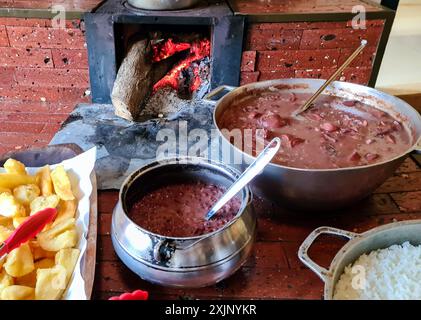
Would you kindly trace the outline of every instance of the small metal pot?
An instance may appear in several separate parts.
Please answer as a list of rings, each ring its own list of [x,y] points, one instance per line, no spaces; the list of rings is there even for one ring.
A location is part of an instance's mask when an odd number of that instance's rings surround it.
[[[242,201],[241,207],[235,218],[220,229],[208,234],[191,237],[168,237],[150,232],[135,224],[127,215],[128,210],[140,195],[148,193],[158,186],[164,185],[172,181],[203,181],[229,187],[240,174],[237,170],[221,163],[193,157],[160,160],[145,166],[136,171],[127,178],[120,191],[119,200],[113,212],[111,231],[112,240],[116,253],[127,266],[145,280],[162,285],[174,287],[201,287],[214,284],[228,277],[241,267],[249,255],[255,238],[256,228],[256,216],[251,205],[252,195],[249,188],[244,188],[240,194]]]
[[[335,286],[343,272],[345,267],[357,260],[362,254],[370,252],[374,250],[387,248],[393,245],[400,244],[408,241],[413,245],[421,245],[421,220],[410,220],[388,224],[370,230],[361,234],[359,234],[330,227],[320,227],[313,231],[305,240],[300,247],[298,252],[298,256],[301,261],[321,278],[325,282],[324,293],[325,300],[332,300],[335,292]],[[331,262],[329,269],[320,266],[311,259],[308,255],[308,251],[311,246],[318,236],[325,234],[334,235],[351,239],[348,243],[342,247]]]
[[[410,152],[421,152],[421,116],[415,109],[402,100],[369,87],[345,82],[335,81],[326,90],[326,94],[359,101],[385,111],[401,121],[411,134],[413,143],[411,147],[402,154],[378,163],[362,166],[333,169],[302,169],[271,163],[265,168],[263,173],[254,179],[252,183],[253,192],[258,195],[291,207],[315,211],[330,210],[349,205],[366,197],[394,173]],[[312,79],[286,79],[272,80],[253,83],[239,87],[221,86],[210,93],[205,97],[206,101],[216,105],[214,111],[214,123],[222,138],[222,142],[227,149],[232,149],[234,153],[234,159],[243,159],[243,165],[238,165],[241,169],[245,168],[245,163],[250,163],[254,158],[231,144],[223,135],[219,126],[219,121],[224,111],[237,99],[251,94],[256,90],[265,90],[272,86],[282,86],[286,92],[301,93],[313,93],[323,84],[324,80]]]
[[[151,10],[178,10],[187,8],[191,7],[199,2],[199,0],[127,0],[129,4],[135,7],[140,9]]]

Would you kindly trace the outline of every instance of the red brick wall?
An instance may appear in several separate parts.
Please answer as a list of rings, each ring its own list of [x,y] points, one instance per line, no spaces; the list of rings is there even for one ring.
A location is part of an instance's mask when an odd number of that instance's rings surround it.
[[[66,29],[51,28],[51,19],[0,18],[0,118],[1,122],[0,131],[0,154],[10,150],[46,145],[77,103],[89,101],[89,78],[87,56],[83,25],[80,21],[66,21]]]
[[[369,44],[355,61],[342,74],[341,80],[358,83],[365,84],[369,81],[377,48],[383,30],[384,20],[369,20],[367,24],[367,30],[352,30],[350,22],[274,23],[266,23],[252,24],[248,27],[243,55],[241,71],[241,84],[258,81],[281,78],[327,78],[358,46],[361,39],[367,39]]]

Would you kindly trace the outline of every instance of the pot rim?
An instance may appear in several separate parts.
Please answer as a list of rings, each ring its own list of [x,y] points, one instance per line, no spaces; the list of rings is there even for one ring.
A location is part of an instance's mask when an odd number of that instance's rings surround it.
[[[216,112],[224,99],[234,93],[250,88],[254,89],[256,84],[258,84],[260,88],[268,87],[278,83],[292,83],[297,84],[301,81],[310,82],[318,82],[322,83],[323,79],[301,78],[295,78],[291,79],[283,79],[269,80],[251,83],[241,86],[235,88],[219,100],[217,102],[213,112],[213,121],[215,126],[223,140],[241,154],[254,160],[256,158],[240,149],[230,142],[221,132],[221,130],[216,120]],[[357,166],[340,168],[316,169],[306,168],[299,168],[269,162],[268,167],[272,167],[304,172],[313,172],[311,173],[325,172],[350,171],[369,168],[383,165],[387,163],[392,162],[406,156],[415,150],[421,150],[421,133],[418,138],[414,138],[413,144],[404,152],[392,158],[383,161],[361,166]],[[390,95],[374,88],[370,88],[370,89],[381,93],[398,102],[413,111],[417,114],[417,119],[413,119],[413,121],[417,121],[421,124],[421,115],[409,104],[403,100],[395,96]],[[348,86],[355,87],[359,89],[368,88],[368,87],[362,85],[340,81],[335,81],[330,85],[333,86],[336,84],[345,84]]]
[[[237,221],[251,202],[253,198],[253,195],[249,186],[245,186],[242,190],[242,204],[234,218],[220,228],[212,232],[196,236],[186,237],[170,237],[152,232],[136,224],[129,216],[126,211],[126,207],[124,199],[126,192],[134,181],[147,172],[154,170],[155,168],[171,164],[191,164],[196,163],[197,165],[206,164],[212,165],[224,170],[235,179],[241,174],[238,170],[228,165],[218,161],[201,157],[187,156],[181,156],[179,157],[171,157],[155,160],[141,167],[134,171],[125,179],[119,192],[119,200],[121,204],[122,212],[126,218],[135,227],[141,231],[153,237],[167,241],[187,241],[194,240],[199,241],[210,237],[228,228]]]

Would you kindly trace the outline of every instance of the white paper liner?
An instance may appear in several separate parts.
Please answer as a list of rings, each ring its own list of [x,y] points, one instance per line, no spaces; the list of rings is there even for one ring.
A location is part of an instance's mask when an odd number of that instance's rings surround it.
[[[85,300],[89,299],[85,289],[85,281],[82,275],[83,260],[85,257],[85,253],[87,246],[87,241],[91,206],[90,199],[93,189],[93,182],[91,179],[91,174],[94,168],[96,157],[96,146],[83,153],[73,158],[64,161],[59,164],[51,165],[50,168],[53,169],[59,165],[63,165],[69,176],[74,194],[78,201],[78,205],[76,215],[76,226],[79,236],[79,240],[77,248],[81,251],[74,271],[67,288],[62,297],[65,300]],[[27,172],[33,176],[40,168],[32,168],[28,167]]]

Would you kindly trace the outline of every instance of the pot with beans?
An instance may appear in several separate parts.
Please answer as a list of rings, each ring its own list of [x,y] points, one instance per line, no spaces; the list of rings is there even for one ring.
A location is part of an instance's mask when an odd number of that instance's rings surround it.
[[[208,101],[216,104],[214,115],[215,124],[222,136],[224,143],[229,143],[242,160],[241,167],[251,160],[274,136],[282,139],[282,147],[272,162],[254,184],[253,191],[258,194],[294,207],[326,210],[348,205],[367,196],[390,176],[410,152],[419,150],[419,143],[421,131],[421,118],[418,112],[402,100],[369,87],[336,81],[316,100],[312,106],[298,117],[292,116],[322,84],[324,80],[308,79],[282,79],[255,83],[237,88],[227,87],[218,88],[207,96]],[[230,92],[217,102],[209,99],[228,88]]]

